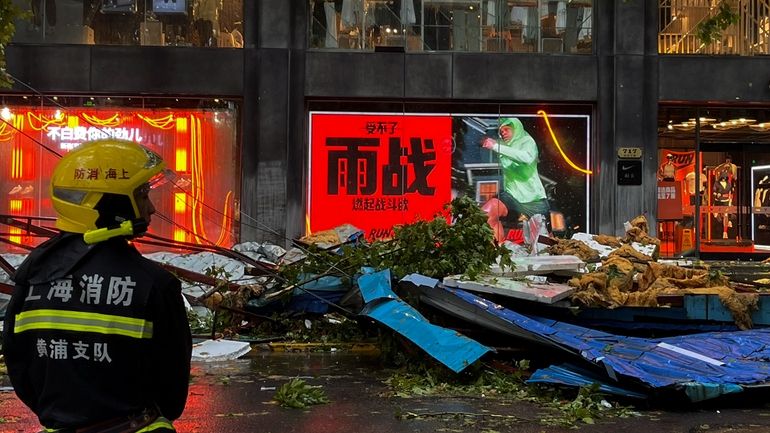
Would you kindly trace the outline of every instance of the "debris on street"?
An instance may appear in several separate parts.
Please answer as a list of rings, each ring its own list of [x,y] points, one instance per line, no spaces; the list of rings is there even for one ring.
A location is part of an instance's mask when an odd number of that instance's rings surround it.
[[[207,340],[193,345],[192,356],[192,361],[199,361],[210,362],[231,360],[239,358],[249,352],[251,349],[249,342],[243,342],[220,339],[218,340]]]
[[[412,274],[401,281],[406,284],[419,288],[425,301],[447,313],[467,320],[471,319],[485,328],[520,338],[564,352],[579,360],[588,361],[596,367],[589,376],[567,369],[571,375],[561,374],[552,382],[579,386],[588,382],[595,383],[594,377],[614,384],[614,389],[604,388],[608,392],[615,392],[628,397],[664,392],[696,402],[718,397],[725,394],[736,393],[770,382],[770,373],[766,361],[770,353],[770,329],[751,330],[738,333],[706,333],[656,339],[621,336],[535,316],[528,317],[459,289],[446,288],[436,280]],[[530,381],[550,383],[555,370],[535,371]]]
[[[390,272],[386,270],[377,273],[364,275],[359,278],[359,286],[363,299],[366,304],[360,314],[370,317],[391,328],[417,345],[454,372],[459,372],[474,363],[491,349],[454,331],[430,324],[419,312],[398,297],[390,288],[391,279]]]
[[[308,384],[303,380],[298,378],[294,378],[280,387],[276,392],[273,399],[281,406],[287,408],[303,409],[309,406],[328,403],[329,399],[321,388],[317,386],[312,386]]]
[[[245,355],[254,344],[273,351],[318,350],[357,350],[396,341],[398,351],[426,354],[453,374],[467,373],[486,359],[505,357],[498,347],[542,348],[561,355],[562,362],[544,366],[528,376],[528,382],[580,388],[595,387],[597,392],[644,400],[663,392],[686,401],[701,401],[766,385],[770,380],[763,363],[770,346],[770,300],[766,291],[770,284],[770,264],[748,271],[726,264],[662,261],[658,257],[660,241],[648,235],[648,222],[642,215],[625,224],[625,236],[574,232],[570,239],[550,238],[537,226],[527,236],[537,247],[510,243],[496,244],[485,213],[470,199],[459,198],[433,219],[395,227],[392,238],[370,241],[355,226],[345,225],[292,240],[289,250],[269,243],[245,242],[229,248],[186,244],[151,237],[152,252],[144,254],[183,280],[183,292],[195,338],[195,361],[231,360]],[[27,255],[4,254],[0,263],[0,293],[12,290],[11,274]],[[279,393],[286,402],[296,401],[302,384],[295,383]],[[661,330],[674,337],[652,339],[626,334]],[[140,249],[147,240],[135,240]]]

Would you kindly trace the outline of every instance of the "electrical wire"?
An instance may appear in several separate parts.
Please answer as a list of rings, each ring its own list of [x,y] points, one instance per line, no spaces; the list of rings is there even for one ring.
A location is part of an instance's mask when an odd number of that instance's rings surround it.
[[[205,208],[223,217],[231,222],[239,222],[247,227],[262,231],[291,242],[294,244],[294,240],[266,225],[242,211],[240,213],[257,225],[255,225],[239,221],[233,216],[229,216],[203,201],[199,201],[189,192],[175,183],[174,185],[188,197],[193,199]],[[40,98],[49,102],[54,106],[64,111],[69,109],[56,100],[44,94],[27,83],[11,74],[7,75],[16,82],[36,94]],[[43,143],[15,126],[11,123],[5,120],[0,118],[4,122],[20,133],[61,159],[61,154],[47,146]],[[77,115],[90,124],[89,120],[80,113]],[[298,245],[294,245],[308,253],[312,253]],[[102,127],[98,126],[94,126],[106,134]],[[210,222],[218,222],[204,216]],[[200,236],[188,230],[187,232],[196,236]]]
[[[257,219],[242,211],[239,213],[252,221],[255,225],[239,221],[234,216],[229,216],[203,201],[195,199],[198,204],[232,222],[237,221],[248,227],[268,233],[288,241],[308,256],[317,254],[299,244],[293,239],[262,223]],[[312,278],[305,280],[295,287],[322,301],[352,315],[354,314],[343,307],[325,299],[301,286],[328,275],[334,270],[352,279],[352,275],[338,266],[344,259],[330,267],[328,271],[317,275]],[[210,240],[175,222],[167,216],[160,213],[154,213],[158,218],[208,243],[217,252],[228,251],[233,254],[238,252],[218,246]],[[54,106],[64,110],[69,109],[56,100],[47,96],[24,81],[9,73],[9,77],[17,83],[30,90],[43,100],[48,101]],[[4,119],[0,118],[4,122],[18,132],[57,157],[62,158],[61,154]],[[265,271],[269,273],[271,277],[280,279],[285,283],[289,283],[282,275],[270,269],[264,268]],[[186,196],[194,198],[189,192],[174,182],[174,186],[184,192]],[[250,259],[247,255],[238,253],[242,257],[253,263],[260,263]],[[90,124],[87,118],[81,113],[77,115]],[[94,126],[107,135],[100,125]],[[210,218],[204,216],[208,221],[213,222]],[[178,241],[174,241],[174,245],[178,245]]]

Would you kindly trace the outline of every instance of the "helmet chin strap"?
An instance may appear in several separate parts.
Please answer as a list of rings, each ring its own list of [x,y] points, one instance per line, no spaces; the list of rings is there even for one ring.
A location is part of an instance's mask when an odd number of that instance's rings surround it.
[[[112,238],[119,237],[130,237],[140,235],[146,232],[148,228],[148,222],[142,218],[123,221],[119,225],[106,227],[88,231],[83,234],[83,236],[85,243],[90,245],[105,241]]]

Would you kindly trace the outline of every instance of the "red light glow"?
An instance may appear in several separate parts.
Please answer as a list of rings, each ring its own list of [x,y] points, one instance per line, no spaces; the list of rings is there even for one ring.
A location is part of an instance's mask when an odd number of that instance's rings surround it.
[[[307,233],[317,232],[348,223],[362,229],[369,239],[391,237],[393,225],[433,218],[451,198],[452,117],[448,116],[326,114],[318,113],[312,116],[310,176]]]

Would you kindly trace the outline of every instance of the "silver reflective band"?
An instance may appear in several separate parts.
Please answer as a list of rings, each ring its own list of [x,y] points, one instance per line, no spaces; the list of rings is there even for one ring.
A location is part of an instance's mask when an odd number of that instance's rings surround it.
[[[30,330],[61,330],[81,332],[90,332],[103,334],[120,335],[135,338],[151,338],[153,333],[153,326],[152,322],[141,319],[122,316],[63,310],[41,309],[22,312],[15,316],[14,334]]]

